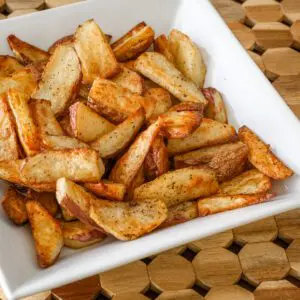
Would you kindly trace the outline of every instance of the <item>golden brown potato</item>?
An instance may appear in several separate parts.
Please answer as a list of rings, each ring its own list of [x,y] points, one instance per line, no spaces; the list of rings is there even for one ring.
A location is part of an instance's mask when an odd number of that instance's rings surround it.
[[[63,207],[61,207],[61,210],[63,218],[66,221],[74,221],[78,219],[67,209]]]
[[[144,108],[146,117],[146,120],[148,120],[152,117],[154,110],[155,112],[156,103],[154,99],[150,97],[141,97],[140,99],[140,103],[143,108]]]
[[[226,108],[221,95],[216,89],[212,88],[206,88],[201,90],[208,101],[208,104],[205,109],[205,116],[208,118],[218,121],[218,122],[227,124],[228,122]]]
[[[171,107],[170,107],[169,111],[183,112],[186,111],[194,112],[198,112],[202,114],[203,114],[204,107],[202,103],[190,102],[187,101],[174,105]]]
[[[86,84],[92,84],[94,80],[98,77],[103,78],[110,78],[114,76],[120,72],[120,67],[109,44],[105,35],[101,30],[97,24],[92,20],[88,20],[78,27],[75,35],[75,39],[74,46],[79,57],[81,62],[83,77],[83,82]]]
[[[125,154],[120,158],[118,160],[114,166],[109,176],[109,179],[117,183],[121,183],[128,187],[136,175],[143,163],[155,138],[159,132],[161,128],[161,124],[159,120],[148,127],[145,131],[141,133],[131,145]]]
[[[227,143],[236,139],[236,132],[233,126],[225,124],[223,124],[213,120],[204,118],[200,126],[189,136],[183,139],[170,139],[168,142],[168,150],[170,154],[175,154],[190,151],[199,148],[221,144]]]
[[[70,121],[70,117],[69,114],[64,115],[60,120],[59,123],[64,132],[67,136],[74,137],[74,135],[73,131],[71,127]]]
[[[169,33],[169,42],[170,48],[174,58],[175,65],[187,78],[191,80],[196,84],[198,88],[202,88],[204,84],[206,73],[206,66],[202,57],[200,50],[192,41],[189,37],[178,30],[174,29]]]
[[[198,217],[198,214],[197,201],[190,201],[188,202],[184,202],[174,206],[168,209],[168,214],[167,218],[160,226],[160,228],[163,228],[171,226],[189,221]]]
[[[26,202],[26,208],[28,213],[28,217],[30,222],[32,233],[34,239],[38,262],[39,266],[43,268],[48,267],[53,264],[58,257],[63,246],[63,237],[62,230],[58,221],[52,217],[50,213],[38,202],[33,200],[31,200]]]
[[[62,45],[57,47],[46,66],[40,82],[36,91],[32,94],[32,98],[37,99],[42,99],[50,101],[52,109],[55,115],[63,114],[67,107],[74,99],[80,86],[82,75],[80,61],[73,47],[69,45]]]
[[[145,172],[144,163],[140,168],[136,175],[128,187],[126,188],[127,192],[125,196],[125,201],[130,201],[133,199],[134,189],[138,187],[145,183],[146,179],[145,176]]]
[[[7,92],[8,105],[9,104],[12,114],[14,118],[17,129],[18,136],[21,143],[26,154],[29,156],[33,155],[41,151],[41,142],[39,132],[34,120],[33,115],[30,109],[28,102],[30,98],[27,94],[11,89]]]
[[[144,22],[141,22],[134,27],[124,35],[112,44],[111,46],[116,57],[118,61],[122,62],[124,61],[133,59],[137,57],[142,53],[149,48],[152,43],[154,39],[154,33],[153,29]]]
[[[223,194],[231,195],[246,194],[256,194],[268,192],[271,189],[272,185],[270,178],[265,175],[256,169],[252,169],[243,173],[236,177],[228,181],[222,183],[219,187],[218,193]]]
[[[21,63],[20,64],[16,58],[6,55],[0,55],[0,76],[2,77],[6,77],[11,75],[15,72],[24,68],[24,67]]]
[[[69,108],[70,114],[70,124],[75,137],[85,142],[90,142],[96,139],[101,137],[115,129],[115,125],[114,125],[105,119],[100,116],[84,104],[81,102],[77,102]]]
[[[33,63],[26,66],[25,69],[28,69],[32,73],[34,77],[37,82],[41,80],[42,79],[42,75],[44,71],[48,61],[41,61],[39,62]]]
[[[293,175],[293,171],[288,167],[278,158],[274,154],[270,149],[270,147],[266,144],[252,131],[248,127],[244,126],[239,129],[239,136],[240,140],[244,142],[248,146],[249,150],[249,154],[248,158],[252,165],[253,165],[261,172],[269,177],[279,180],[285,179]]]
[[[251,205],[260,203],[268,200],[275,195],[271,193],[260,193],[262,194],[240,195],[216,195],[211,197],[199,199],[198,202],[198,208],[199,216],[204,216],[235,209],[240,208]]]
[[[2,207],[9,219],[17,225],[21,225],[28,221],[28,217],[25,202],[25,197],[17,192],[14,188],[10,187],[4,194],[4,198],[2,202]]]
[[[52,55],[57,47],[61,45],[66,45],[73,44],[75,40],[74,35],[68,35],[59,39],[52,44],[48,49],[48,53],[51,55]]]
[[[72,149],[85,148],[89,148],[89,145],[75,138],[67,136],[54,136],[46,135],[41,139],[43,139],[42,144],[43,142],[43,149],[48,150],[55,150]]]
[[[177,98],[182,101],[199,102],[205,105],[207,104],[207,101],[202,93],[193,82],[187,79],[180,71],[175,68],[173,64],[166,59],[162,54],[154,52],[146,52],[139,56],[135,63],[136,70],[146,77],[147,77],[167,90],[173,95]]]
[[[160,53],[165,56],[168,60],[174,64],[175,63],[175,59],[171,51],[170,44],[167,37],[163,34],[162,34],[155,39],[154,44],[154,49],[155,51]]]
[[[168,172],[150,182],[146,183],[135,189],[134,194],[134,200],[143,201],[144,199],[155,200],[160,199],[165,202],[168,207],[184,202],[211,195],[217,192],[218,188],[218,182],[215,173],[211,169],[203,167],[201,168],[193,167],[177,170]]]
[[[124,198],[126,192],[126,188],[125,185],[104,180],[97,183],[85,183],[84,186],[87,189],[92,192],[97,196],[102,197],[109,200],[116,201],[122,201]]]
[[[8,44],[18,60],[22,63],[26,65],[27,64],[34,63],[46,60],[48,60],[49,56],[48,52],[45,51],[37,47],[23,41],[18,38],[14,35],[9,35],[7,38]]]
[[[130,143],[138,133],[145,120],[145,113],[143,108],[140,108],[123,122],[117,126],[114,130],[96,140],[90,144],[91,147],[99,152],[100,157],[105,158],[110,158],[114,157],[123,151]]]
[[[64,242],[64,246],[71,248],[78,249],[86,247],[100,242],[104,240],[108,236],[102,232],[79,221],[75,221],[73,222],[62,222],[61,225],[63,234]]]
[[[168,151],[167,148],[162,137],[161,136],[157,136],[153,142],[152,146],[151,146],[150,150],[145,159],[144,165],[145,173],[146,176],[149,181],[155,179],[155,178],[160,176],[169,171]]]

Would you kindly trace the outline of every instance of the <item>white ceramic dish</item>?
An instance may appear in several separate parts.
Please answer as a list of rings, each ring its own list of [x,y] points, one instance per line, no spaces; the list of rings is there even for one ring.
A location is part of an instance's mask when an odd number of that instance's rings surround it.
[[[79,251],[64,249],[59,259],[54,266],[44,270],[39,269],[36,263],[34,247],[28,228],[19,228],[12,225],[0,209],[0,284],[9,299],[14,299],[65,284],[185,243],[237,226],[295,208],[300,207],[300,138],[300,126],[299,122],[272,86],[248,56],[211,5],[208,0],[153,0],[149,1],[131,0],[92,0],[85,2],[0,22],[0,53],[5,54],[9,52],[5,37],[12,33],[27,41],[46,49],[55,40],[74,31],[79,24],[88,19],[94,18],[105,32],[117,37],[142,20],[153,26],[157,34],[166,33],[172,28],[177,28],[185,32],[204,50],[208,71],[206,86],[213,86],[219,89],[225,96],[231,120],[236,125],[246,124],[254,130],[266,141],[272,145],[278,155],[297,172],[295,176],[280,187],[280,196],[270,202],[194,220],[187,223],[159,231],[131,242],[121,242],[110,238],[104,243]],[[3,194],[4,185],[2,184],[1,189]]]

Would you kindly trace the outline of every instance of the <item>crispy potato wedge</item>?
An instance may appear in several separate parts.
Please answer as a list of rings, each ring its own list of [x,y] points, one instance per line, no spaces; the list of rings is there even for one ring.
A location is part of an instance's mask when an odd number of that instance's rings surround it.
[[[19,193],[17,192],[15,188],[10,187],[4,194],[4,198],[2,202],[2,206],[4,211],[11,221],[17,225],[21,225],[27,222],[28,221],[28,217],[25,202],[25,197]]]
[[[65,221],[74,221],[78,219],[67,209],[63,207],[61,207],[62,216]]]
[[[79,249],[101,242],[108,236],[102,232],[91,227],[79,221],[75,221],[73,222],[62,222],[61,225],[63,234],[64,242],[64,246],[75,249]]]
[[[138,172],[144,161],[147,155],[154,140],[159,132],[161,128],[161,123],[158,119],[158,121],[148,127],[145,131],[141,133],[131,145],[127,151],[122,157],[118,159],[109,176],[109,179],[117,183],[121,183],[128,187],[129,187],[132,181]]]
[[[22,63],[26,65],[28,64],[46,60],[50,59],[49,58],[49,53],[39,48],[28,43],[23,41],[14,35],[9,35],[7,38],[8,44],[18,60]]]
[[[184,202],[174,206],[168,209],[168,214],[167,218],[160,226],[160,228],[163,228],[171,226],[189,221],[198,217],[198,214],[197,201],[187,201],[189,202]]]
[[[152,117],[154,110],[155,112],[156,103],[154,99],[150,97],[141,97],[140,99],[140,103],[143,108],[144,108],[146,116],[146,120],[148,120]]]
[[[32,112],[31,112],[28,101],[29,101],[29,97],[27,94],[11,89],[7,93],[7,98],[16,126],[19,139],[22,145],[25,152],[28,156],[34,155],[41,151],[41,142],[39,132],[37,127],[34,121]]]
[[[154,33],[153,29],[144,22],[141,22],[134,27],[123,36],[116,41],[111,45],[113,51],[118,61],[122,62],[133,59],[137,57],[142,53],[149,48],[152,43],[154,39]]]
[[[203,118],[201,125],[189,136],[183,139],[170,139],[168,142],[168,150],[170,154],[175,154],[179,153],[186,152],[199,148],[221,144],[227,143],[236,139],[236,132],[233,126],[225,124],[220,123],[216,121],[209,119]]]
[[[58,212],[58,208],[59,208],[58,204],[56,200],[55,193],[43,192],[39,193],[32,190],[29,190],[26,198],[29,199],[38,201],[51,215],[55,217]]]
[[[70,122],[70,118],[69,114],[64,115],[60,120],[59,123],[64,132],[67,136],[74,137],[74,135]]]
[[[0,133],[0,161],[19,159],[20,149],[16,132],[13,117],[11,114],[10,109],[7,102],[7,96],[3,93],[0,97],[0,122],[1,126]]]
[[[144,162],[144,166],[146,178],[150,181],[162,175],[167,172],[168,172],[169,169],[168,152],[167,148],[162,137],[161,136],[157,136],[153,142],[149,152],[146,157]]]
[[[191,80],[196,84],[198,88],[202,88],[204,84],[206,73],[206,66],[205,64],[199,48],[197,47],[189,37],[178,30],[174,29],[169,33],[169,42],[171,53],[173,54],[175,65],[187,78]]]
[[[88,148],[80,148],[82,149],[63,150],[47,151],[25,159],[21,169],[21,176],[27,181],[31,183],[50,183],[62,177],[66,177],[71,180],[83,182],[98,182],[103,174],[104,172],[104,166],[96,151]]]
[[[265,175],[256,169],[252,169],[243,173],[236,177],[228,181],[222,183],[219,187],[218,193],[223,194],[231,195],[246,194],[253,194],[266,193],[271,189],[272,185],[270,178]]]
[[[260,193],[262,194],[240,195],[216,195],[211,197],[199,199],[198,202],[198,208],[199,216],[204,216],[222,212],[231,210],[251,205],[260,203],[268,200],[275,195],[271,193]]]
[[[173,95],[177,98],[182,101],[199,102],[205,105],[207,104],[207,101],[202,93],[193,82],[184,77],[184,76],[180,71],[176,69],[172,63],[167,60],[162,54],[154,52],[145,52],[136,60],[135,65],[135,69],[143,75],[147,77],[167,90]]]
[[[208,104],[205,109],[205,116],[208,118],[218,121],[218,122],[227,124],[228,122],[226,108],[223,100],[221,95],[216,89],[212,88],[206,88],[201,90],[208,101]]]
[[[114,76],[120,72],[120,67],[109,44],[105,35],[101,30],[97,24],[92,20],[88,20],[78,27],[75,35],[75,39],[74,46],[79,57],[81,62],[83,77],[83,82],[87,84],[92,84],[94,80],[98,77],[103,78],[110,78]]]
[[[180,203],[211,195],[217,192],[218,188],[218,182],[215,174],[213,170],[203,167],[201,168],[193,167],[177,170],[168,172],[150,182],[146,183],[135,189],[134,194],[134,200],[141,201],[145,199],[154,200],[162,199],[169,208]]]
[[[51,102],[52,111],[57,115],[62,114],[68,106],[74,99],[80,86],[82,76],[80,62],[78,57],[73,47],[69,45],[62,45],[57,47],[46,66],[40,82],[36,91],[32,94],[32,98],[37,99],[43,99]]]
[[[133,93],[137,94],[142,95],[144,87],[144,81],[142,77],[137,73],[126,67],[122,66],[121,71],[118,75],[112,78],[112,81],[119,85],[120,86],[129,90]]]
[[[203,104],[202,103],[190,102],[186,101],[172,106],[169,110],[170,111],[180,112],[184,112],[188,111],[191,112],[195,112],[195,111],[200,113],[203,114],[204,108]]]
[[[175,62],[175,57],[174,57],[172,52],[171,51],[171,47],[168,38],[163,34],[162,34],[155,39],[154,44],[154,50],[159,53],[160,53],[166,57],[170,62],[174,64]]]
[[[248,127],[244,126],[239,129],[239,133],[238,133],[240,140],[244,142],[248,146],[249,150],[249,154],[248,158],[252,165],[253,165],[261,172],[269,177],[274,179],[281,180],[285,179],[293,175],[293,171],[288,167],[278,158],[275,155],[270,149],[270,147],[266,144],[252,131]]]
[[[68,35],[59,39],[52,44],[48,49],[48,53],[51,55],[52,55],[58,46],[63,45],[69,45],[74,43],[75,39],[74,35]]]
[[[91,218],[102,228],[108,233],[121,240],[133,240],[152,231],[156,228],[166,219],[168,210],[163,201],[159,200],[147,200],[135,202],[120,202],[98,199],[91,201],[90,214]]]
[[[49,150],[55,150],[83,148],[89,148],[89,145],[75,138],[67,136],[56,136],[44,135],[42,139],[43,147],[44,149]]]
[[[125,185],[108,181],[104,180],[97,183],[86,183],[85,182],[84,187],[96,195],[105,199],[116,201],[123,201],[126,192],[126,188]]]
[[[41,80],[42,79],[42,75],[44,71],[48,61],[42,61],[34,63],[33,63],[26,66],[25,69],[29,69],[31,73],[32,73],[34,77],[37,82]]]
[[[96,140],[90,144],[91,147],[99,152],[100,157],[105,158],[110,158],[114,157],[123,151],[130,143],[135,137],[144,123],[145,119],[145,113],[143,108],[140,108],[123,122],[117,126],[114,130]]]
[[[100,116],[84,104],[80,102],[76,102],[76,103],[72,105],[69,109],[70,113],[70,124],[75,137],[85,142],[89,142],[93,141],[98,138],[99,138],[115,129],[115,125],[114,125],[105,119]]]
[[[15,58],[11,56],[5,55],[0,55],[0,76],[2,77],[6,77],[11,75],[15,72],[20,70],[24,68],[24,66]]]
[[[118,124],[125,120],[131,114],[141,107],[141,99],[144,98],[136,94],[132,94],[129,90],[122,87],[111,81],[103,79],[97,78],[94,82],[90,91],[88,101],[88,105],[98,113],[112,122]]]
[[[40,267],[45,268],[53,264],[58,257],[63,246],[63,237],[62,230],[58,221],[54,218],[51,215],[40,203],[34,200],[30,200],[26,202],[26,206],[34,240],[37,255],[38,263]]]
[[[131,201],[133,198],[134,190],[138,187],[145,183],[146,180],[145,175],[145,170],[144,165],[142,165],[134,178],[130,184],[127,188],[127,193],[125,196],[125,200],[127,201]]]

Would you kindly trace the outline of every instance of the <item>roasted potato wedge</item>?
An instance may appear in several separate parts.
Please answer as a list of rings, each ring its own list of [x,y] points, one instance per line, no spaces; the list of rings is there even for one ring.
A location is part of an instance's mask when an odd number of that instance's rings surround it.
[[[136,70],[146,77],[147,77],[167,90],[173,95],[177,98],[182,101],[199,102],[205,105],[207,104],[207,101],[202,93],[193,82],[187,79],[180,71],[176,69],[172,63],[167,60],[162,54],[154,52],[145,52],[136,60],[135,65]]]
[[[86,183],[85,182],[84,187],[93,193],[97,196],[102,197],[102,198],[114,201],[122,201],[124,198],[126,192],[126,188],[125,185],[108,181],[104,180],[97,183]]]
[[[0,122],[1,126],[0,133],[0,161],[19,159],[20,149],[16,132],[13,117],[10,111],[7,101],[7,96],[3,93],[0,97]]]
[[[141,97],[140,99],[140,103],[143,108],[144,108],[146,117],[146,120],[148,120],[152,117],[154,110],[155,112],[156,103],[154,99],[150,97]]]
[[[51,183],[62,177],[66,177],[71,180],[85,182],[98,182],[103,174],[104,172],[104,166],[96,151],[86,148],[80,148],[82,149],[63,150],[47,151],[25,159],[21,169],[21,177],[30,183]]]
[[[133,198],[134,190],[138,187],[145,183],[146,180],[145,175],[145,170],[144,165],[142,165],[134,178],[127,189],[127,193],[125,197],[126,202],[127,201],[131,201]]]
[[[154,33],[153,29],[144,22],[141,22],[134,27],[128,32],[123,36],[116,41],[111,45],[113,51],[118,61],[122,62],[133,59],[137,57],[142,53],[149,48],[152,43],[154,39]]]
[[[55,193],[44,192],[38,193],[32,190],[29,190],[26,197],[28,199],[35,200],[39,202],[51,215],[55,217],[57,215],[59,206],[56,200]]]
[[[32,94],[32,98],[37,99],[43,99],[51,102],[52,111],[57,115],[62,114],[66,109],[68,104],[70,104],[74,99],[80,86],[82,75],[80,61],[73,47],[69,45],[62,45],[57,47],[46,66],[40,82],[36,91]]]
[[[161,124],[159,120],[148,127],[145,131],[141,133],[131,145],[125,154],[120,158],[118,160],[114,166],[109,176],[109,179],[117,183],[121,183],[128,187],[129,187],[132,181],[138,172],[144,161],[147,155],[154,140],[159,132],[161,128]]]
[[[203,104],[194,102],[190,102],[186,101],[172,106],[169,110],[169,111],[182,112],[188,112],[186,111],[193,112],[198,112],[202,114],[203,114],[204,107]]]
[[[61,207],[62,216],[65,221],[74,221],[78,219],[67,209],[63,207]]]
[[[70,122],[70,116],[71,115],[67,114],[65,115],[60,119],[59,123],[64,132],[67,136],[74,137],[74,135]]]
[[[255,194],[266,193],[271,189],[272,185],[270,178],[265,175],[256,169],[252,169],[243,173],[236,177],[228,181],[222,183],[219,187],[218,193],[223,194],[231,195],[246,194]]]
[[[49,53],[39,48],[28,43],[23,41],[14,35],[9,35],[7,39],[9,45],[16,57],[21,63],[26,65],[32,63],[41,62],[39,61],[49,60]]]
[[[162,34],[155,39],[154,44],[154,50],[159,53],[160,53],[166,57],[170,62],[174,64],[175,62],[175,58],[172,53],[170,44],[168,38],[163,34]]]
[[[86,84],[92,84],[94,80],[98,77],[103,78],[110,78],[116,75],[121,71],[118,63],[104,33],[101,30],[97,24],[92,20],[88,20],[78,27],[75,35],[75,39],[74,46],[79,57],[81,62],[83,77],[83,82]]]
[[[75,249],[79,249],[101,242],[108,236],[102,232],[79,221],[75,221],[73,222],[62,222],[61,225],[63,234],[64,242],[64,246]]]
[[[37,82],[41,80],[42,79],[42,75],[44,71],[48,61],[41,61],[39,62],[38,62],[27,65],[25,69],[28,69],[32,73],[34,77]]]
[[[223,124],[213,120],[204,118],[200,126],[189,136],[183,139],[169,139],[168,144],[168,150],[170,154],[175,154],[179,153],[186,152],[199,148],[221,144],[227,143],[236,139],[236,132],[233,126],[225,124]]]
[[[122,66],[121,71],[118,75],[112,78],[112,81],[119,85],[120,86],[129,90],[133,93],[137,94],[142,95],[144,86],[144,81],[142,77],[137,73],[126,67]]]
[[[33,118],[33,115],[30,109],[28,101],[29,101],[29,97],[27,94],[11,89],[7,93],[7,98],[16,126],[19,139],[22,145],[25,152],[28,156],[34,155],[41,151],[41,142],[39,132],[35,122]]]
[[[2,202],[2,206],[4,211],[11,221],[17,225],[21,225],[27,222],[28,221],[28,217],[25,202],[25,197],[19,193],[14,188],[10,187],[4,194],[4,198]]]
[[[44,268],[48,267],[53,264],[58,257],[63,246],[63,237],[62,230],[58,221],[52,217],[50,213],[38,202],[33,200],[31,200],[26,202],[26,207],[30,223],[35,244],[35,247],[37,255],[38,263],[40,267]]]
[[[6,77],[11,75],[15,72],[20,70],[24,68],[24,67],[16,58],[6,55],[0,55],[0,76],[2,77]]]
[[[215,174],[213,170],[203,167],[201,168],[193,167],[177,170],[168,172],[150,182],[146,183],[135,189],[134,194],[134,200],[143,201],[144,199],[155,200],[161,199],[166,203],[167,207],[171,207],[180,203],[211,195],[217,192],[218,188],[218,182]]]
[[[75,39],[74,35],[68,35],[59,39],[52,44],[48,49],[48,53],[51,55],[52,55],[58,46],[63,45],[69,45],[74,43]]]
[[[93,141],[98,138],[99,138],[115,129],[115,125],[114,125],[105,119],[100,116],[84,104],[80,102],[76,102],[76,103],[72,105],[69,109],[70,113],[70,123],[74,136],[79,139],[85,142],[89,142]]]
[[[208,101],[208,104],[205,109],[205,116],[208,118],[213,119],[221,123],[223,123],[227,124],[228,122],[226,108],[223,100],[221,95],[216,89],[212,88],[206,88],[201,90]]]
[[[270,149],[270,147],[266,144],[252,131],[248,127],[244,126],[239,129],[239,136],[240,140],[244,142],[248,146],[249,150],[249,154],[248,158],[252,165],[253,165],[261,172],[269,177],[274,179],[281,180],[285,179],[293,175],[293,171],[288,167],[278,158],[275,155]]]
[[[163,228],[171,226],[189,221],[198,217],[198,214],[197,201],[187,201],[189,202],[184,202],[169,208],[168,210],[168,214],[167,218],[160,226],[160,228]]]
[[[198,208],[199,216],[204,216],[222,212],[240,208],[251,205],[260,203],[268,200],[275,195],[271,193],[260,193],[262,194],[236,195],[216,195],[211,197],[199,199],[198,202]]]
[[[184,75],[184,76],[192,81],[196,84],[198,88],[202,88],[204,84],[206,73],[206,66],[205,64],[199,48],[197,47],[189,37],[178,30],[174,29],[169,33],[169,42],[170,48],[174,58],[175,65]]]
[[[157,136],[153,142],[149,152],[146,157],[144,163],[144,168],[146,177],[149,181],[155,179],[155,178],[160,176],[169,171],[168,151],[167,148],[162,137],[161,136]]]
[[[53,150],[72,149],[85,148],[89,148],[89,145],[75,138],[67,136],[56,136],[45,135],[42,139],[43,147],[44,149],[49,150]]]
[[[143,108],[140,108],[123,122],[117,126],[114,130],[96,140],[90,144],[91,147],[99,152],[100,157],[105,158],[110,158],[114,157],[123,151],[130,143],[135,137],[143,124],[145,120],[145,113]]]

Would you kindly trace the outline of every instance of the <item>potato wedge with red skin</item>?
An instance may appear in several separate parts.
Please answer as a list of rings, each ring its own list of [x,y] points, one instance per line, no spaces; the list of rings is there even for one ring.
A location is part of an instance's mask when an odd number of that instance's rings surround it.
[[[136,175],[138,171],[142,165],[147,155],[154,140],[159,132],[161,128],[161,123],[159,119],[158,121],[151,125],[137,137],[135,141],[131,145],[127,151],[122,157],[118,159],[109,176],[109,179],[117,183],[121,183],[128,187]]]
[[[199,216],[205,216],[218,213],[227,211],[255,204],[261,203],[270,199],[274,196],[274,193],[259,193],[261,194],[235,195],[216,195],[211,197],[199,199],[198,202],[198,208]]]
[[[218,193],[221,194],[233,195],[242,194],[255,194],[264,193],[270,191],[272,186],[271,179],[256,169],[252,169],[243,173],[236,177],[228,181],[222,183],[219,187]]]
[[[126,120],[120,124],[113,130],[90,144],[91,147],[99,152],[100,157],[105,159],[114,157],[122,152],[131,142],[135,137],[144,123],[145,121],[145,113],[143,108],[140,108],[130,116]]]
[[[271,151],[270,146],[266,144],[251,130],[248,127],[244,126],[239,129],[239,133],[238,133],[240,140],[244,142],[248,146],[249,150],[249,154],[248,158],[251,164],[261,172],[271,178],[278,180],[282,180],[288,178],[294,174],[293,170],[288,167]]]
[[[6,214],[12,222],[16,224],[17,225],[21,225],[27,222],[28,221],[28,217],[25,202],[25,197],[19,193],[14,188],[10,187],[4,194],[4,198],[2,202],[2,207]]]
[[[144,22],[141,22],[134,27],[111,45],[113,51],[118,61],[122,62],[133,59],[137,57],[142,53],[149,48],[152,43],[154,39],[154,33],[153,29]]]
[[[95,195],[100,197],[106,199],[114,201],[123,201],[126,192],[126,188],[125,185],[104,180],[97,183],[85,183],[84,186],[85,188],[95,194]]]
[[[43,61],[49,59],[49,53],[20,39],[14,35],[9,35],[7,38],[8,44],[18,60],[22,63],[26,65],[32,63]]]
[[[168,172],[150,182],[146,183],[135,189],[133,199],[137,201],[143,201],[144,199],[155,200],[161,199],[166,203],[167,207],[171,207],[180,203],[211,195],[217,192],[218,188],[218,182],[214,171],[205,167],[192,167]]]
[[[77,53],[80,59],[82,68],[83,78],[83,83],[88,84],[92,84],[94,80],[98,77],[103,78],[110,78],[116,75],[121,71],[120,67],[110,46],[105,35],[101,30],[97,24],[92,20],[88,20],[79,26],[76,31],[75,36],[74,46]]]
[[[101,242],[108,236],[102,232],[91,227],[79,221],[74,221],[72,222],[61,222],[62,229],[64,241],[64,246],[75,249],[79,249]]]
[[[225,105],[221,95],[215,88],[206,88],[201,90],[208,101],[208,104],[205,109],[205,115],[206,117],[217,121],[223,123],[227,124],[228,122],[227,114]]]
[[[13,74],[15,72],[24,68],[24,66],[15,58],[11,56],[7,55],[0,55],[0,76],[3,77],[9,76]]]
[[[58,257],[63,246],[63,237],[62,230],[58,221],[54,218],[51,215],[40,203],[34,200],[30,200],[26,202],[26,207],[31,227],[33,238],[35,243],[35,247],[37,255],[38,263],[41,268],[45,268],[48,267],[54,263]]]
[[[173,206],[168,209],[168,214],[167,218],[160,226],[160,228],[163,228],[171,226],[189,221],[198,217],[198,214],[197,201],[187,201],[189,202],[184,202],[177,205]]]
[[[175,59],[172,52],[171,53],[170,44],[167,37],[163,34],[162,34],[155,39],[154,44],[154,50],[159,53],[160,53],[165,56],[168,60],[174,64],[175,60]]]
[[[169,139],[168,144],[168,150],[170,154],[176,154],[190,151],[195,149],[222,144],[235,140],[237,136],[235,130],[233,126],[221,123],[207,118],[203,118],[200,126],[189,136],[183,139]]]

